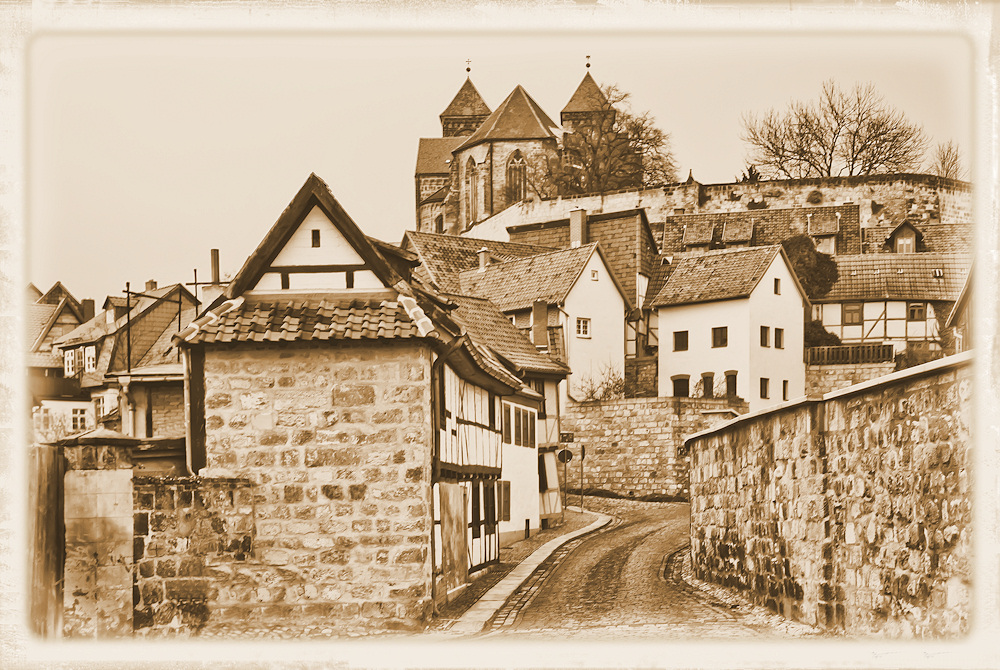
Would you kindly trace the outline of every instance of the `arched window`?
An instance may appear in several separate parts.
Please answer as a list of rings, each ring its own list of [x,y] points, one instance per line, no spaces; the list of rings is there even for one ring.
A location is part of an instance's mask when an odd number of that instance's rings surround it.
[[[434,232],[439,234],[444,232],[444,222],[443,215],[439,215],[435,218],[434,225]]]
[[[523,200],[526,194],[526,166],[525,161],[520,151],[515,151],[511,156],[507,164],[506,177],[507,204],[511,204]]]
[[[472,223],[477,220],[478,210],[478,178],[476,172],[476,164],[474,159],[470,157],[466,167],[465,186],[467,223]]]

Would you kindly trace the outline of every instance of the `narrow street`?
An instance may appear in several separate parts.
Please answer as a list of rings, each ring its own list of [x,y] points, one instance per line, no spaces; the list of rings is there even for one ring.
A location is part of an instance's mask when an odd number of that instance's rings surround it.
[[[573,637],[599,639],[630,637],[641,638],[741,638],[762,635],[757,626],[748,625],[742,613],[691,587],[679,577],[688,541],[689,520],[687,503],[655,503],[587,498],[587,508],[617,517],[607,528],[570,543],[552,555],[512,597],[487,625],[487,633],[505,636]]]

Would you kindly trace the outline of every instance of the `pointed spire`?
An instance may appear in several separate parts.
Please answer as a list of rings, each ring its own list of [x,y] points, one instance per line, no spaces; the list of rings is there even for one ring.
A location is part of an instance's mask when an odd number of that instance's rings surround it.
[[[519,84],[512,92],[463,144],[457,148],[456,152],[484,141],[499,140],[540,139],[555,138],[559,127],[530,96]]]
[[[600,111],[604,110],[608,102],[606,97],[588,70],[584,78],[567,104],[562,110],[561,114],[584,113]]]
[[[470,134],[491,112],[491,111],[468,76],[464,83],[454,98],[440,116],[444,136],[454,136]],[[471,70],[471,66],[467,66],[467,73]],[[471,60],[466,62],[471,65]]]

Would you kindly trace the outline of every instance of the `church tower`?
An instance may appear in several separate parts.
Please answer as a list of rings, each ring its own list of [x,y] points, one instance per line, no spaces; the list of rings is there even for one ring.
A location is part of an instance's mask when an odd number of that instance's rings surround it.
[[[595,81],[588,70],[577,89],[561,112],[560,120],[564,130],[569,131],[585,125],[594,125],[600,122],[602,126],[607,121],[613,126],[615,110],[610,105],[605,95]],[[612,115],[610,119],[601,118],[609,114]]]
[[[452,101],[440,116],[443,137],[470,136],[492,112],[483,100],[468,76],[464,83]]]

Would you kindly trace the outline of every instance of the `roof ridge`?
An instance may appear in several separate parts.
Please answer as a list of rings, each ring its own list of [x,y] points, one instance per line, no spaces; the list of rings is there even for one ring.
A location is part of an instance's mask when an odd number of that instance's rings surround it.
[[[535,259],[541,256],[546,256],[559,253],[575,252],[581,249],[590,248],[596,248],[599,242],[590,242],[577,247],[559,248],[548,251],[519,258],[489,264],[485,269],[487,270],[512,263],[523,262]],[[471,269],[462,271],[462,274],[474,271],[479,273],[480,269],[472,268]]]

